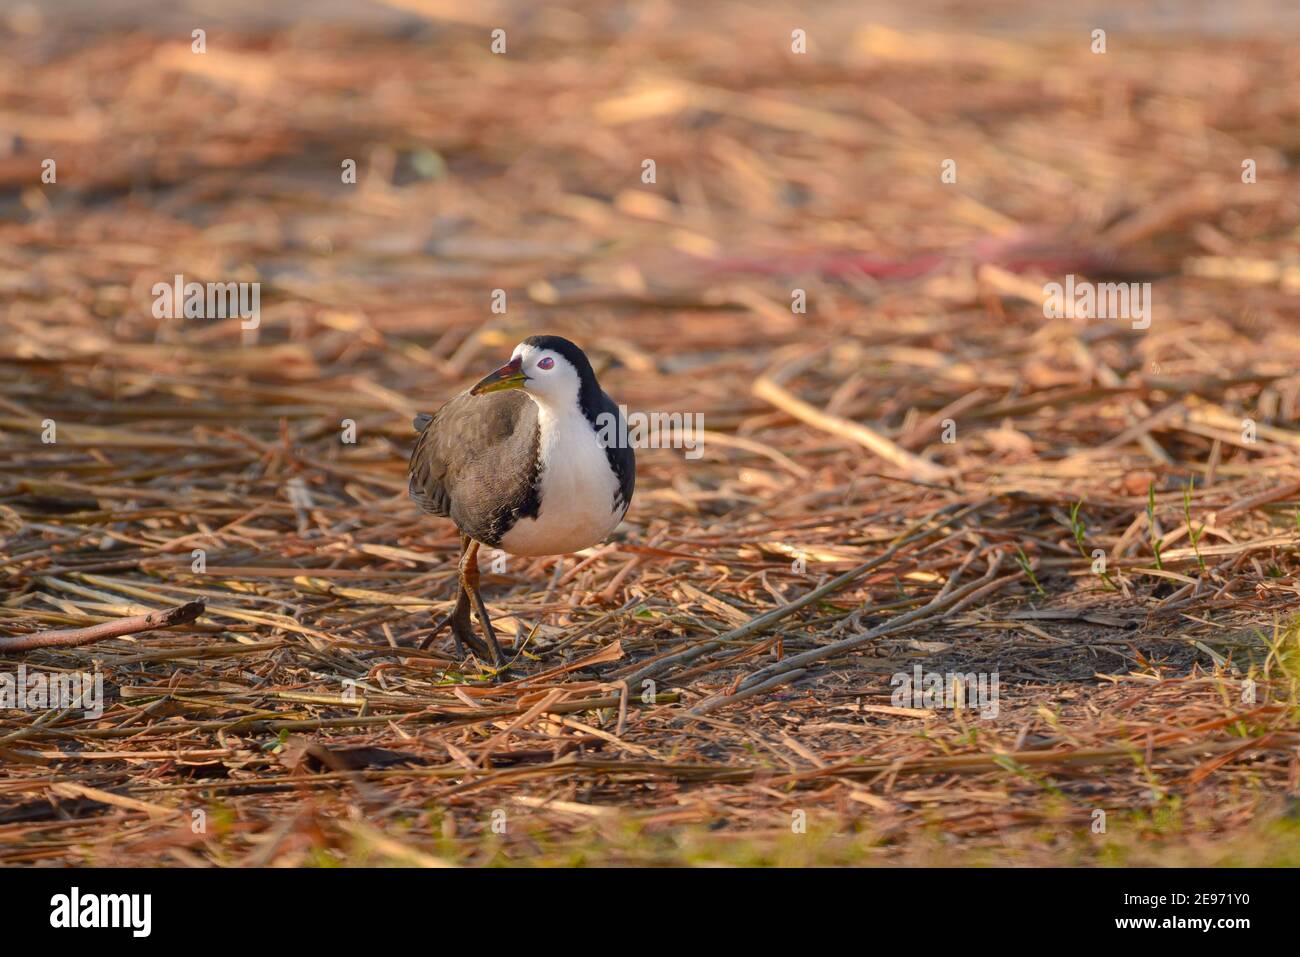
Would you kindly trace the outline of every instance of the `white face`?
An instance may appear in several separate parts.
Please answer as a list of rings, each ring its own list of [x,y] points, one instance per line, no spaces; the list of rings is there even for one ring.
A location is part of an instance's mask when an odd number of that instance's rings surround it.
[[[580,381],[576,368],[565,358],[556,352],[522,343],[516,347],[511,357],[521,359],[523,373],[528,377],[522,387],[539,401],[558,406],[576,405],[580,388]]]

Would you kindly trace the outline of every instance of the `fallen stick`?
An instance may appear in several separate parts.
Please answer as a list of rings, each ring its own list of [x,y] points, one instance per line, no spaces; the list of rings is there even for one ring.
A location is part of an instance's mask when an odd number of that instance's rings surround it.
[[[904,547],[933,533],[937,529],[925,527],[953,506],[944,506],[916,523],[895,539],[885,552],[806,593],[797,599],[762,614],[716,638],[690,646],[684,650],[656,659],[629,673],[621,672],[615,675],[632,687],[639,686],[640,682],[657,676],[679,665],[686,664],[731,642],[761,631],[856,580],[871,570],[890,560]],[[980,502],[961,510],[939,525],[940,529],[948,526],[953,520],[981,507],[988,502]]]
[[[954,588],[960,569],[928,605],[888,620],[874,628],[856,635],[785,659],[758,670],[742,680],[735,692],[717,694],[703,700],[689,710],[691,714],[700,715],[806,675],[807,666],[923,621],[933,622],[947,618],[1016,579],[1019,575],[1010,575],[1000,579],[996,577],[1002,562],[1001,552],[994,555],[983,577],[958,588]],[[969,558],[961,567],[963,571],[971,563]]]
[[[1228,521],[1263,505],[1270,504],[1278,500],[1288,498],[1300,491],[1300,482],[1293,481],[1266,490],[1255,495],[1239,501],[1218,512],[1215,524]]]
[[[899,468],[911,479],[926,482],[943,482],[954,477],[952,471],[914,455],[887,438],[858,422],[824,412],[785,389],[772,376],[761,376],[752,387],[753,394],[813,427],[857,443]]]
[[[80,628],[45,631],[23,635],[0,637],[0,652],[24,651],[42,648],[79,646],[110,638],[119,637],[192,622],[205,611],[205,601],[201,599],[180,606]]]

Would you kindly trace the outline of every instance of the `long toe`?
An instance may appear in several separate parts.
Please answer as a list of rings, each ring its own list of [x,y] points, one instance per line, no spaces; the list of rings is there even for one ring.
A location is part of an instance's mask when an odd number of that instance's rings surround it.
[[[485,660],[489,660],[490,654],[488,646],[474,633],[468,612],[462,616],[454,616],[451,621],[452,633],[456,640],[458,656],[463,654],[466,647],[475,655]]]
[[[470,582],[467,592],[484,635],[491,650],[493,664],[499,668],[503,666],[507,660],[501,651],[491,620],[488,610],[480,592],[477,587],[477,582]]]
[[[419,650],[426,650],[433,642],[442,631],[453,619],[453,613],[448,613],[436,621],[429,632],[417,646]]]

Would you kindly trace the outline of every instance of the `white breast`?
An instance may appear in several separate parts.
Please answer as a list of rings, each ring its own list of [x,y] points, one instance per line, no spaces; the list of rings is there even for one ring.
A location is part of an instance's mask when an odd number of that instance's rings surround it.
[[[526,556],[564,554],[581,550],[604,540],[620,522],[623,509],[615,511],[614,504],[618,483],[605,451],[589,421],[575,406],[572,412],[556,415],[546,406],[538,404],[539,454],[542,464],[539,481],[540,506],[537,518],[522,518],[502,537],[501,548],[509,553]]]

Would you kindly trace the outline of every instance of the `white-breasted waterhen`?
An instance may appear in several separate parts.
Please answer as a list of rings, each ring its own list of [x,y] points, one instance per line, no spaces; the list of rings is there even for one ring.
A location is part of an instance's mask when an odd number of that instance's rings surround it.
[[[500,666],[505,662],[479,590],[478,550],[481,543],[521,557],[573,553],[602,541],[615,529],[627,511],[634,490],[635,458],[617,405],[602,391],[588,358],[578,346],[563,337],[546,335],[527,338],[516,347],[509,362],[429,415],[417,415],[413,425],[420,432],[409,463],[409,495],[426,512],[451,518],[461,533],[458,594],[454,611],[439,621],[420,647],[426,647],[448,623],[460,655],[466,646]],[[470,618],[471,602],[486,640],[486,647],[474,636]]]

